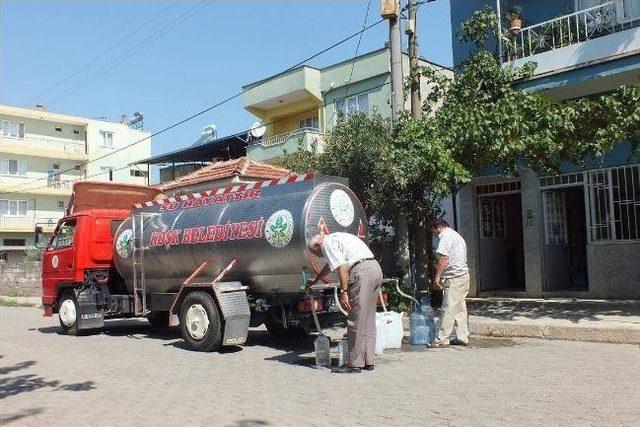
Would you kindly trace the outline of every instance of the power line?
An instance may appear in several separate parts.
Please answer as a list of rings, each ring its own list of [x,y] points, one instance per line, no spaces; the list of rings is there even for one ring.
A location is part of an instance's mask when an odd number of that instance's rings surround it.
[[[145,137],[133,143],[115,150],[88,161],[79,166],[86,166],[121,151],[131,148],[131,147],[170,130],[223,105],[242,96],[248,90],[243,90],[220,101],[183,119]],[[251,88],[254,89],[274,79],[279,77],[337,47],[356,37],[381,23],[385,19],[380,19],[374,23],[365,27],[359,31],[348,36],[291,66],[283,71],[267,78]],[[6,191],[2,192],[8,194],[48,187],[44,186],[31,188],[24,187],[34,183],[48,179],[48,177],[42,177],[16,187],[11,187]],[[62,171],[58,175],[77,169],[77,165]]]
[[[134,30],[116,42],[86,63],[40,94],[32,98],[23,105],[28,106],[35,101],[53,91],[80,73],[94,64],[99,60],[128,40],[133,36],[147,27],[154,22],[179,3],[179,0],[175,0],[175,1]]]
[[[120,57],[113,60],[100,69],[90,75],[82,82],[74,86],[68,88],[56,96],[44,102],[46,104],[54,105],[64,99],[82,89],[94,81],[105,75],[130,58],[175,28],[183,22],[189,19],[200,12],[211,4],[212,0],[202,3],[198,3],[175,20],[167,27],[157,31],[128,50]]]

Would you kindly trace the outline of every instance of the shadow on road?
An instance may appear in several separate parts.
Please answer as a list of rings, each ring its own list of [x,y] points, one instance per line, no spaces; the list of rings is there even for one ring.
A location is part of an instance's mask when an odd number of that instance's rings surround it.
[[[230,425],[229,427],[251,427],[266,426],[270,424],[266,421],[262,420],[240,420],[235,423]]]
[[[0,425],[5,425],[15,421],[42,413],[45,411],[41,408],[38,407],[34,408],[26,409],[17,413],[9,414],[0,414]]]
[[[4,399],[8,397],[45,388],[50,388],[56,391],[88,391],[96,388],[93,381],[88,381],[81,383],[60,384],[58,380],[48,380],[35,374],[27,374],[29,373],[0,378],[0,400]],[[37,363],[34,361],[21,362],[15,365],[3,368],[2,375],[20,370],[27,369]]]

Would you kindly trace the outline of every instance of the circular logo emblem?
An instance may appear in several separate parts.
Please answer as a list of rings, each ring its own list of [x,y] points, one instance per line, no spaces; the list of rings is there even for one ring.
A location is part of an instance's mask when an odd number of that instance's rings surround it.
[[[57,255],[54,255],[51,260],[51,264],[54,269],[58,269],[57,268],[59,264],[59,259]]]
[[[343,189],[335,189],[330,196],[330,209],[332,214],[335,219],[341,226],[346,227],[350,226],[353,222],[355,213],[354,210],[354,206],[352,201],[348,194]]]
[[[131,255],[132,251],[132,240],[133,234],[131,229],[127,229],[122,232],[118,237],[116,241],[115,249],[119,256],[126,259]]]
[[[290,242],[293,236],[294,225],[292,213],[285,209],[277,211],[270,216],[266,222],[264,232],[266,240],[273,246],[279,249],[287,246]]]

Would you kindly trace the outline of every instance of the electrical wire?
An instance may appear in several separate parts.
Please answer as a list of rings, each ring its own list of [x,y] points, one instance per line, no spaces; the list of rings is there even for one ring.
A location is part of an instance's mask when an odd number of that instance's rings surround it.
[[[132,57],[163,36],[171,31],[179,25],[202,11],[212,3],[212,0],[202,3],[198,3],[172,22],[169,26],[159,30],[154,33],[129,49],[122,56],[111,61],[103,67],[90,75],[82,82],[65,90],[56,96],[44,102],[44,104],[53,105],[74,94],[96,80],[107,74],[118,66]]]
[[[28,106],[39,99],[62,85],[86,69],[90,67],[122,44],[157,20],[178,4],[180,0],[176,0],[150,19],[146,21],[136,29],[117,41],[105,50],[90,60],[85,64],[68,75],[61,80],[38,95],[32,98],[23,105]]]
[[[133,143],[100,156],[86,162],[78,166],[83,167],[121,151],[131,148],[133,146],[166,132],[187,122],[208,112],[242,96],[249,89],[243,90],[220,101],[183,119],[145,137]],[[267,78],[251,88],[253,89],[283,75],[296,68],[341,45],[374,27],[385,20],[381,19],[367,26],[361,30],[346,37],[293,65],[281,72]],[[16,187],[11,187],[2,193],[8,194],[33,190],[39,188],[44,188],[48,185],[32,188],[24,187],[31,184],[48,179],[48,177],[42,177]],[[59,175],[74,170],[78,170],[76,166],[60,172]]]

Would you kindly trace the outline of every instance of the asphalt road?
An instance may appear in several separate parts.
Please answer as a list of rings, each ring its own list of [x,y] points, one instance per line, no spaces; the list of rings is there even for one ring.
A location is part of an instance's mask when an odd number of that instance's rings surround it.
[[[587,425],[640,425],[640,346],[536,340],[473,339],[471,347],[389,352],[378,358],[376,371],[342,376],[312,367],[312,340],[275,342],[264,329],[251,330],[249,344],[220,353],[197,353],[184,350],[178,332],[153,332],[144,320],[112,323],[104,333],[79,337],[58,335],[56,318],[43,318],[36,308],[0,308],[0,425],[211,425],[234,426],[299,425]]]

